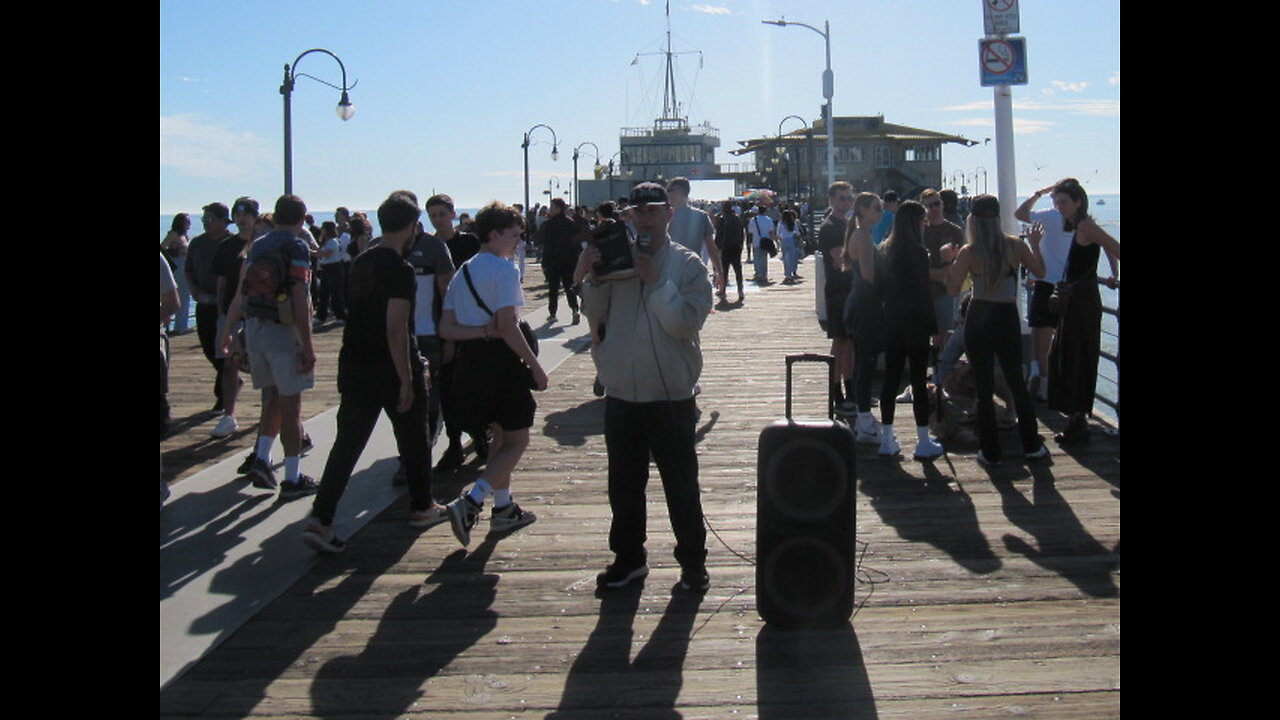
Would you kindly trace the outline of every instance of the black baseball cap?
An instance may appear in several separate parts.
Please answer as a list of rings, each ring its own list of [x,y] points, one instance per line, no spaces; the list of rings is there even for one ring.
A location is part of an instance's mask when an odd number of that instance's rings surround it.
[[[645,182],[632,187],[629,197],[629,205],[668,205],[669,201],[665,188],[657,183]]]

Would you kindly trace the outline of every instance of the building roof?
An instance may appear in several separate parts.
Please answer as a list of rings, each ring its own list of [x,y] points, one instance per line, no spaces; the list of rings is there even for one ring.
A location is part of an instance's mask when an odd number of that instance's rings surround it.
[[[978,142],[963,137],[891,123],[884,122],[882,115],[872,116],[838,117],[834,118],[836,144],[845,144],[861,140],[882,139],[901,141],[934,141],[942,143],[954,143],[971,146]],[[729,151],[736,156],[775,146],[781,141],[784,145],[809,141],[807,133],[812,132],[812,141],[825,143],[827,137],[821,120],[816,120],[811,128],[796,130],[779,137],[773,136],[736,141],[743,147]]]

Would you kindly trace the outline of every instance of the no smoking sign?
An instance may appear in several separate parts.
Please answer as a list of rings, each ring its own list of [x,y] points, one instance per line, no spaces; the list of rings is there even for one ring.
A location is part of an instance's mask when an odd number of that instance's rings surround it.
[[[984,39],[979,41],[980,49],[981,86],[1018,85],[1028,84],[1025,38],[1013,37],[997,39]]]

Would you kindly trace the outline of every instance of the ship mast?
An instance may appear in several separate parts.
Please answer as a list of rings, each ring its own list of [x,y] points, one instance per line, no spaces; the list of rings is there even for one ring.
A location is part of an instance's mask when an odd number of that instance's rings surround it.
[[[666,40],[664,88],[664,104],[662,121],[680,121],[684,119],[678,115],[679,111],[674,78],[674,67],[671,40],[669,0],[666,0]]]

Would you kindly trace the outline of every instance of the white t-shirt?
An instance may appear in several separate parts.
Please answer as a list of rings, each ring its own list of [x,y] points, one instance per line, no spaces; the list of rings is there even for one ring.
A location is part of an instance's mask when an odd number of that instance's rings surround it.
[[[774,228],[774,222],[766,215],[762,214],[758,214],[746,223],[748,232],[751,237],[752,246],[758,248],[762,238],[769,237]]]
[[[487,325],[491,319],[490,314],[481,309],[467,284],[464,268],[468,269],[476,291],[494,314],[504,307],[522,308],[523,300],[519,271],[511,261],[483,251],[471,258],[456,272],[450,282],[443,305],[443,309],[453,311],[458,324],[471,327]]]
[[[1031,212],[1029,216],[1033,222],[1038,222],[1043,225],[1044,233],[1040,247],[1046,270],[1046,276],[1040,279],[1049,282],[1057,282],[1063,279],[1068,255],[1074,233],[1063,230],[1063,218],[1055,208],[1046,210]]]

